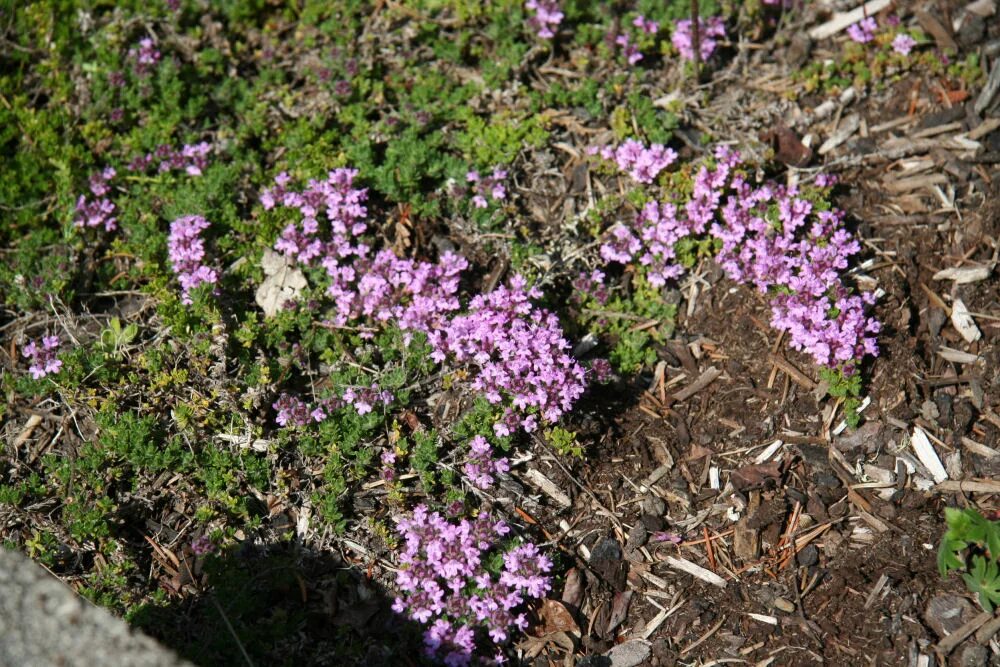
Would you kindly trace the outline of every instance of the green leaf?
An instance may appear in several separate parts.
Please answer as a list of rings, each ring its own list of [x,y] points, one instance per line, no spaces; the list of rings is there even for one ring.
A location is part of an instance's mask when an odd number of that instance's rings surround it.
[[[956,570],[963,569],[965,564],[959,555],[966,547],[966,543],[950,539],[947,532],[941,542],[938,552],[938,565],[939,571],[942,577],[946,576],[951,570]]]
[[[995,561],[979,555],[973,557],[971,571],[962,576],[970,591],[978,594],[981,605],[987,611],[992,612],[995,605],[1000,604],[1000,569]]]

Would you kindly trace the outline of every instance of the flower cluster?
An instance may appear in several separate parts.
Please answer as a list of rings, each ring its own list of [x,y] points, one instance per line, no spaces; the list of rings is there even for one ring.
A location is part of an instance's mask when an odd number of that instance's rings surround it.
[[[164,173],[174,170],[181,170],[192,176],[200,176],[207,166],[208,156],[213,147],[207,142],[201,142],[196,144],[184,144],[179,151],[166,144],[158,146],[153,152],[137,157],[130,162],[127,168],[132,172],[146,171],[155,164],[157,173]]]
[[[704,62],[710,58],[718,44],[717,39],[724,39],[726,35],[724,23],[722,17],[710,17],[706,19],[699,18],[699,44],[700,60]],[[695,61],[695,55],[693,39],[693,24],[690,18],[676,21],[671,40],[673,45],[684,59],[691,61]]]
[[[519,425],[530,433],[538,427],[536,412],[547,422],[556,422],[583,393],[585,388],[585,371],[567,352],[570,346],[564,338],[556,315],[532,305],[531,300],[542,295],[537,288],[528,289],[523,276],[513,276],[510,285],[473,297],[467,313],[456,316],[444,328],[428,332],[428,339],[433,349],[432,356],[439,363],[448,359],[477,366],[479,371],[472,381],[472,388],[483,394],[490,403],[498,404],[507,399],[513,407],[513,414],[520,414]],[[494,428],[500,435],[506,426],[506,421]]]
[[[89,188],[95,199],[89,199],[84,195],[80,195],[76,203],[76,210],[77,216],[74,221],[74,226],[91,228],[102,226],[107,232],[114,231],[117,227],[117,220],[114,216],[116,206],[107,196],[110,192],[109,182],[116,176],[116,170],[110,166],[92,175],[89,180]]]
[[[290,258],[307,265],[321,257],[330,275],[335,278],[342,265],[346,271],[351,264],[343,261],[353,257],[365,257],[370,248],[354,239],[366,231],[367,227],[363,221],[367,213],[367,189],[354,187],[353,182],[358,170],[346,169],[334,169],[324,181],[310,180],[306,189],[300,192],[289,190],[287,186],[291,179],[285,171],[277,175],[274,187],[263,191],[261,201],[266,211],[278,206],[298,209],[303,217],[301,225],[288,224],[274,248]],[[318,217],[322,211],[329,221],[329,239],[322,237]]]
[[[494,452],[487,440],[482,435],[477,435],[470,442],[470,452],[466,463],[463,468],[465,475],[474,486],[484,490],[490,488],[495,480],[494,476],[508,472],[510,468],[509,460],[505,457],[494,458]]]
[[[89,188],[93,198],[82,195],[78,197],[75,208],[74,226],[82,228],[103,227],[108,233],[117,229],[116,206],[109,196],[111,192],[110,182],[117,176],[117,171],[112,167],[105,167],[102,171],[92,174],[89,179]],[[133,159],[127,166],[129,171],[144,171],[154,164],[158,164],[158,171],[162,173],[175,169],[184,171],[190,176],[200,176],[207,165],[207,157],[212,149],[210,144],[202,142],[194,145],[184,145],[180,150],[176,150],[167,145],[161,145],[152,153]]]
[[[276,423],[281,426],[304,426],[310,423],[319,423],[325,421],[331,413],[346,406],[352,406],[359,415],[369,414],[378,404],[387,405],[394,400],[393,393],[381,389],[376,382],[367,387],[346,387],[340,397],[332,397],[318,401],[313,407],[296,397],[285,392],[272,404],[272,408],[277,411]]]
[[[350,387],[345,390],[342,395],[342,400],[344,404],[353,406],[359,415],[369,414],[377,404],[387,405],[393,401],[394,397],[392,393],[385,390],[381,390],[377,384],[373,383],[368,387]]]
[[[139,77],[143,77],[147,76],[161,59],[161,54],[156,47],[156,43],[153,38],[147,37],[140,40],[137,46],[129,49],[128,54],[129,59],[132,60],[134,73]]]
[[[648,184],[653,182],[659,173],[675,162],[678,156],[675,151],[660,144],[653,144],[647,148],[639,141],[632,139],[628,139],[616,148],[606,146],[599,149],[600,156],[606,160],[613,160],[621,171],[627,172],[636,182]],[[598,149],[592,149],[592,153]]]
[[[51,374],[59,373],[63,362],[56,357],[60,342],[56,335],[42,337],[41,344],[35,341],[29,341],[22,349],[22,353],[31,363],[29,371],[34,379],[39,379]]]
[[[461,271],[468,267],[465,258],[445,251],[436,263],[399,258],[389,249],[374,253],[364,241],[367,190],[354,187],[355,170],[337,169],[324,181],[312,181],[301,193],[290,189],[288,174],[279,174],[274,187],[263,192],[261,199],[266,210],[279,205],[299,209],[303,221],[287,225],[274,247],[300,264],[323,266],[330,281],[326,291],[336,307],[332,323],[337,327],[359,322],[392,323],[407,333],[426,333],[432,346],[434,359],[479,367],[471,381],[473,389],[482,393],[491,403],[511,402],[495,432],[505,435],[518,428],[536,429],[540,419],[555,422],[585,390],[584,371],[566,352],[569,346],[554,315],[533,307],[529,300],[541,294],[536,290],[528,291],[522,278],[515,278],[511,285],[473,299],[468,313],[455,316],[460,307],[457,296]],[[506,174],[495,170],[492,176],[475,180],[498,199],[506,194],[499,181]],[[289,423],[307,423],[303,418],[289,418]],[[320,216],[325,214],[327,222],[321,225]]]
[[[570,301],[575,304],[581,304],[588,299],[594,299],[597,303],[602,305],[606,304],[610,296],[609,292],[605,284],[605,273],[597,268],[588,273],[582,271],[572,283],[574,291]],[[629,261],[634,253],[630,253],[624,260],[605,259],[607,261]]]
[[[615,37],[615,44],[622,48],[622,52],[629,65],[633,65],[639,62],[643,57],[638,44],[633,41],[631,36],[627,33],[622,33]],[[648,35],[655,35],[659,30],[659,23],[646,18],[640,14],[633,19],[632,24],[641,33]]]
[[[192,541],[190,545],[192,553],[198,556],[203,556],[214,553],[217,549],[217,545],[211,537],[211,535],[203,534]]]
[[[500,549],[499,540],[510,533],[509,525],[484,513],[472,520],[463,519],[455,523],[422,505],[416,507],[409,518],[396,518],[397,528],[407,544],[401,554],[396,583],[402,595],[395,600],[393,610],[428,626],[424,633],[425,651],[429,657],[443,660],[447,666],[469,665],[476,648],[476,636],[472,624],[485,626],[490,639],[497,644],[506,641],[511,627],[526,628],[527,620],[524,614],[514,611],[527,600],[544,596],[551,589],[551,561],[532,543],[523,544],[503,554],[503,565],[498,577],[486,568],[487,563]]]
[[[471,170],[466,174],[466,179],[473,187],[475,194],[472,199],[473,205],[477,208],[484,208],[488,207],[487,195],[495,202],[505,200],[507,195],[506,188],[503,182],[507,177],[507,171],[497,168],[488,176],[482,177],[477,171]]]
[[[860,21],[851,25],[847,29],[847,33],[851,40],[857,43],[864,44],[872,41],[875,37],[875,33],[878,27],[875,18],[870,16],[864,18]]]
[[[525,7],[532,13],[528,21],[529,26],[536,30],[538,37],[549,40],[555,36],[555,32],[564,17],[557,0],[527,0]]]
[[[168,241],[168,257],[182,287],[182,303],[188,305],[192,303],[190,291],[203,284],[215,284],[218,280],[218,274],[216,270],[203,264],[205,254],[204,241],[201,237],[201,233],[210,226],[209,222],[201,216],[192,215],[181,217],[171,223]]]
[[[614,226],[610,232],[609,238],[600,248],[601,257],[609,262],[627,263],[636,257],[647,269],[647,279],[651,285],[659,287],[680,276],[684,270],[682,266],[674,262],[675,255],[674,244],[692,234],[692,221],[679,213],[675,204],[651,202],[645,205],[637,215],[634,226],[630,228],[620,224]]]
[[[685,238],[709,235],[720,247],[716,260],[731,279],[771,295],[772,326],[788,333],[793,348],[808,352],[818,364],[852,370],[854,361],[878,353],[875,337],[880,324],[864,312],[874,299],[869,295],[852,294],[840,282],[850,259],[861,247],[844,227],[842,211],[814,211],[812,202],[799,196],[796,189],[771,183],[757,184],[749,181],[738,168],[742,165],[739,154],[723,146],[715,151],[715,167],[702,166],[695,177],[691,196],[683,206],[651,202],[641,210],[632,226],[614,225],[600,251],[606,261],[628,263],[636,260],[645,267],[648,281],[655,286],[682,275],[683,267],[674,261],[677,242]]]

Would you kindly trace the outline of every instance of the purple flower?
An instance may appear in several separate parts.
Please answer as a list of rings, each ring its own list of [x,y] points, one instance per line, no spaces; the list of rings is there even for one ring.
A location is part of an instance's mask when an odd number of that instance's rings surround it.
[[[103,226],[106,232],[114,231],[117,227],[117,220],[114,216],[116,206],[107,196],[112,191],[109,184],[116,176],[115,168],[107,167],[100,172],[92,174],[89,179],[89,188],[95,199],[89,199],[84,194],[78,197],[75,208],[77,214],[74,220],[75,227],[86,227],[90,228]]]
[[[705,232],[720,247],[715,259],[732,280],[753,285],[771,298],[772,327],[788,333],[791,346],[811,354],[816,363],[833,367],[846,367],[865,356],[879,354],[875,336],[879,330],[878,322],[864,313],[872,300],[871,296],[851,294],[840,282],[851,257],[860,251],[860,244],[845,230],[841,211],[815,211],[811,202],[798,196],[797,190],[771,183],[753,184],[741,173],[739,154],[720,146],[715,153],[715,167],[702,166],[695,175],[691,194],[685,203],[647,203],[629,225],[619,223],[610,229],[599,252],[606,261],[639,265],[650,285],[661,286],[683,274],[685,268],[676,261],[677,243],[688,238],[704,238]],[[836,180],[820,174],[816,185],[829,188]]]
[[[508,472],[510,468],[509,461],[506,457],[494,458],[492,448],[483,436],[475,436],[470,442],[470,452],[466,463],[463,468],[465,475],[474,486],[484,490],[490,488],[495,480],[494,475]]]
[[[190,291],[203,284],[215,284],[219,280],[217,271],[201,263],[205,255],[204,242],[200,234],[211,225],[201,216],[193,215],[179,218],[171,223],[168,241],[168,255],[174,270],[182,287],[182,303],[189,305],[193,302],[190,296]]]
[[[640,183],[652,183],[659,173],[675,162],[677,158],[677,152],[660,144],[653,144],[647,148],[641,143],[633,139],[628,139],[616,148],[606,147],[599,149],[600,156],[606,160],[614,160],[620,170],[627,172],[635,180]]]
[[[721,17],[709,17],[705,19],[699,18],[699,49],[701,61],[707,61],[711,56],[717,45],[717,39],[726,37],[724,22]],[[673,45],[684,59],[694,62],[695,58],[693,39],[692,22],[689,18],[676,21],[671,40]]]
[[[217,547],[209,535],[202,535],[191,542],[191,550],[195,555],[202,556],[212,553],[214,553]]]
[[[428,339],[433,349],[432,358],[440,362],[448,360],[477,368],[470,386],[493,404],[505,403],[522,416],[520,425],[527,430],[537,426],[537,411],[545,422],[553,423],[569,410],[585,389],[585,371],[568,353],[569,343],[565,339],[555,315],[532,305],[530,300],[541,295],[538,289],[528,289],[522,276],[515,276],[508,287],[501,287],[472,299],[467,313],[456,316],[443,326],[428,332]]]
[[[549,40],[555,36],[555,32],[565,16],[560,9],[559,3],[555,0],[527,0],[525,6],[532,14],[528,20],[529,26],[536,30],[538,37]]]
[[[133,70],[136,75],[140,77],[146,77],[160,60],[162,56],[156,47],[156,43],[153,38],[147,37],[140,40],[137,46],[132,48],[128,52],[129,59],[133,61]]]
[[[632,24],[646,34],[655,35],[659,30],[659,23],[655,21],[646,18],[641,14],[634,17]]]
[[[643,57],[641,53],[635,44],[631,43],[629,36],[626,34],[621,34],[615,39],[615,43],[622,47],[623,54],[625,57],[629,65],[633,65],[640,61]]]
[[[904,56],[908,55],[917,43],[915,39],[908,34],[904,33],[900,33],[893,39],[892,46],[893,50],[897,53]]]
[[[877,27],[876,20],[872,17],[865,17],[860,21],[848,27],[847,32],[848,36],[856,43],[864,44],[873,41]]]
[[[425,506],[419,505],[409,518],[396,518],[397,528],[405,544],[399,555],[400,568],[396,582],[400,595],[393,604],[393,610],[427,626],[424,635],[425,651],[429,657],[443,660],[447,665],[469,665],[477,648],[474,627],[483,626],[492,641],[498,643],[506,641],[512,627],[525,628],[526,618],[514,611],[528,599],[544,597],[551,587],[551,561],[532,543],[523,544],[503,553],[503,567],[498,577],[484,567],[494,554],[502,553],[499,542],[511,529],[484,512],[472,520],[450,521],[436,512],[429,514]]]
[[[22,347],[22,354],[32,362],[28,370],[34,379],[40,379],[48,375],[57,373],[61,370],[62,362],[56,355],[60,344],[59,337],[52,335],[42,337],[41,344],[35,341],[30,341]]]
[[[474,195],[472,199],[473,205],[477,208],[486,208],[488,204],[487,196],[495,202],[506,200],[507,195],[506,188],[503,182],[507,176],[507,172],[496,167],[490,176],[483,177],[475,170],[467,171],[466,180],[472,185]]]

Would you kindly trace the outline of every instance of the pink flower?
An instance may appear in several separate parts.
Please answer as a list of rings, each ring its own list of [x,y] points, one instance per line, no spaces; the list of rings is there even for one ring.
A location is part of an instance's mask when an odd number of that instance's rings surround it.
[[[848,36],[857,43],[865,44],[873,40],[877,27],[876,20],[872,17],[867,17],[848,27],[847,30]]]
[[[892,43],[893,50],[897,53],[904,56],[908,55],[917,43],[915,39],[906,33],[901,33],[896,35]]]
[[[699,48],[701,60],[705,61],[709,59],[717,46],[717,38],[726,38],[725,29],[723,19],[719,17],[709,17],[705,19],[699,18]],[[684,59],[691,61],[695,60],[693,40],[692,21],[688,19],[677,20],[671,39],[672,43]]]

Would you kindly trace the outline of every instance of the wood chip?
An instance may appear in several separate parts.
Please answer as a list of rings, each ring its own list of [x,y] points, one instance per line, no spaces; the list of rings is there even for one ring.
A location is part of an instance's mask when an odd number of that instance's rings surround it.
[[[672,610],[663,610],[656,615],[648,624],[643,631],[641,637],[644,639],[648,639],[662,624],[670,614]]]
[[[759,465],[764,463],[773,457],[774,455],[784,444],[782,440],[778,439],[773,442],[754,459],[754,462]]]
[[[986,266],[969,266],[965,267],[954,267],[941,270],[934,274],[933,280],[951,280],[958,284],[965,284],[978,282],[984,280],[990,276],[991,268]]]
[[[967,137],[972,140],[977,140],[988,135],[998,128],[1000,128],[1000,118],[990,118],[985,120],[975,128],[966,134]]]
[[[962,364],[975,364],[981,358],[974,354],[955,349],[945,346],[940,346],[938,350],[938,355],[950,362]]]
[[[34,430],[42,421],[42,417],[37,414],[32,414],[28,419],[25,425],[12,444],[13,449],[19,448],[31,435]]]
[[[994,618],[979,628],[975,633],[975,640],[980,644],[985,645],[989,643],[992,638],[1000,629],[1000,617],[994,617]]]
[[[726,588],[727,584],[726,580],[707,569],[685,559],[668,556],[664,561],[674,568],[680,570],[712,585],[722,588]]]
[[[937,651],[946,656],[968,637],[993,618],[993,612],[983,612],[959,628],[954,632],[941,640],[937,645]]]
[[[681,655],[685,655],[699,646],[710,638],[714,633],[718,631],[727,618],[724,615],[718,622],[694,642],[681,650]]]
[[[529,481],[562,507],[567,508],[572,505],[571,499],[556,485],[537,469],[532,468],[526,471],[525,476]]]
[[[944,174],[938,173],[914,176],[907,178],[889,180],[884,186],[887,191],[894,194],[898,194],[936,185],[948,183],[948,178]]]
[[[945,492],[982,493],[1000,493],[1000,481],[992,480],[948,480],[937,484],[934,489],[938,491]]]
[[[962,444],[971,452],[987,458],[995,458],[1000,456],[1000,451],[994,449],[963,436],[961,439]]]
[[[885,586],[888,582],[889,578],[886,574],[882,574],[867,597],[864,604],[864,609],[869,609],[874,603]]]
[[[696,380],[686,387],[675,393],[670,397],[676,402],[680,402],[686,400],[705,388],[722,375],[722,372],[714,367],[708,367]]]
[[[852,114],[843,119],[840,125],[837,129],[820,147],[817,152],[821,155],[827,154],[848,140],[859,128],[861,117],[857,114]]]
[[[958,122],[946,123],[926,128],[917,132],[912,133],[910,137],[917,139],[925,138],[959,130],[962,128],[963,123],[959,121]]]
[[[956,329],[960,334],[968,343],[972,343],[980,339],[982,335],[968,309],[962,300],[955,298],[953,304],[951,318],[952,323]]]
[[[927,12],[920,9],[914,10],[914,15],[922,28],[933,36],[939,47],[943,49],[951,49],[957,52],[958,46],[948,29],[936,18]]]
[[[911,438],[911,444],[919,460],[930,473],[936,483],[940,485],[940,483],[948,479],[947,473],[936,452],[930,442],[926,434],[919,426],[915,426]]]
[[[749,517],[744,517],[736,525],[733,535],[733,549],[736,557],[746,562],[754,562],[760,555],[760,531],[749,526]]]
[[[809,33],[809,37],[814,40],[825,39],[834,35],[866,17],[876,14],[890,5],[891,0],[871,0],[862,6],[857,7],[849,12],[836,14],[832,19],[812,29]]]
[[[998,92],[1000,92],[1000,60],[995,60],[989,77],[986,84],[975,102],[974,109],[977,114],[982,114],[992,103]]]
[[[747,612],[747,616],[751,618],[760,622],[772,625],[777,625],[778,621],[777,617],[760,614],[755,613]]]

